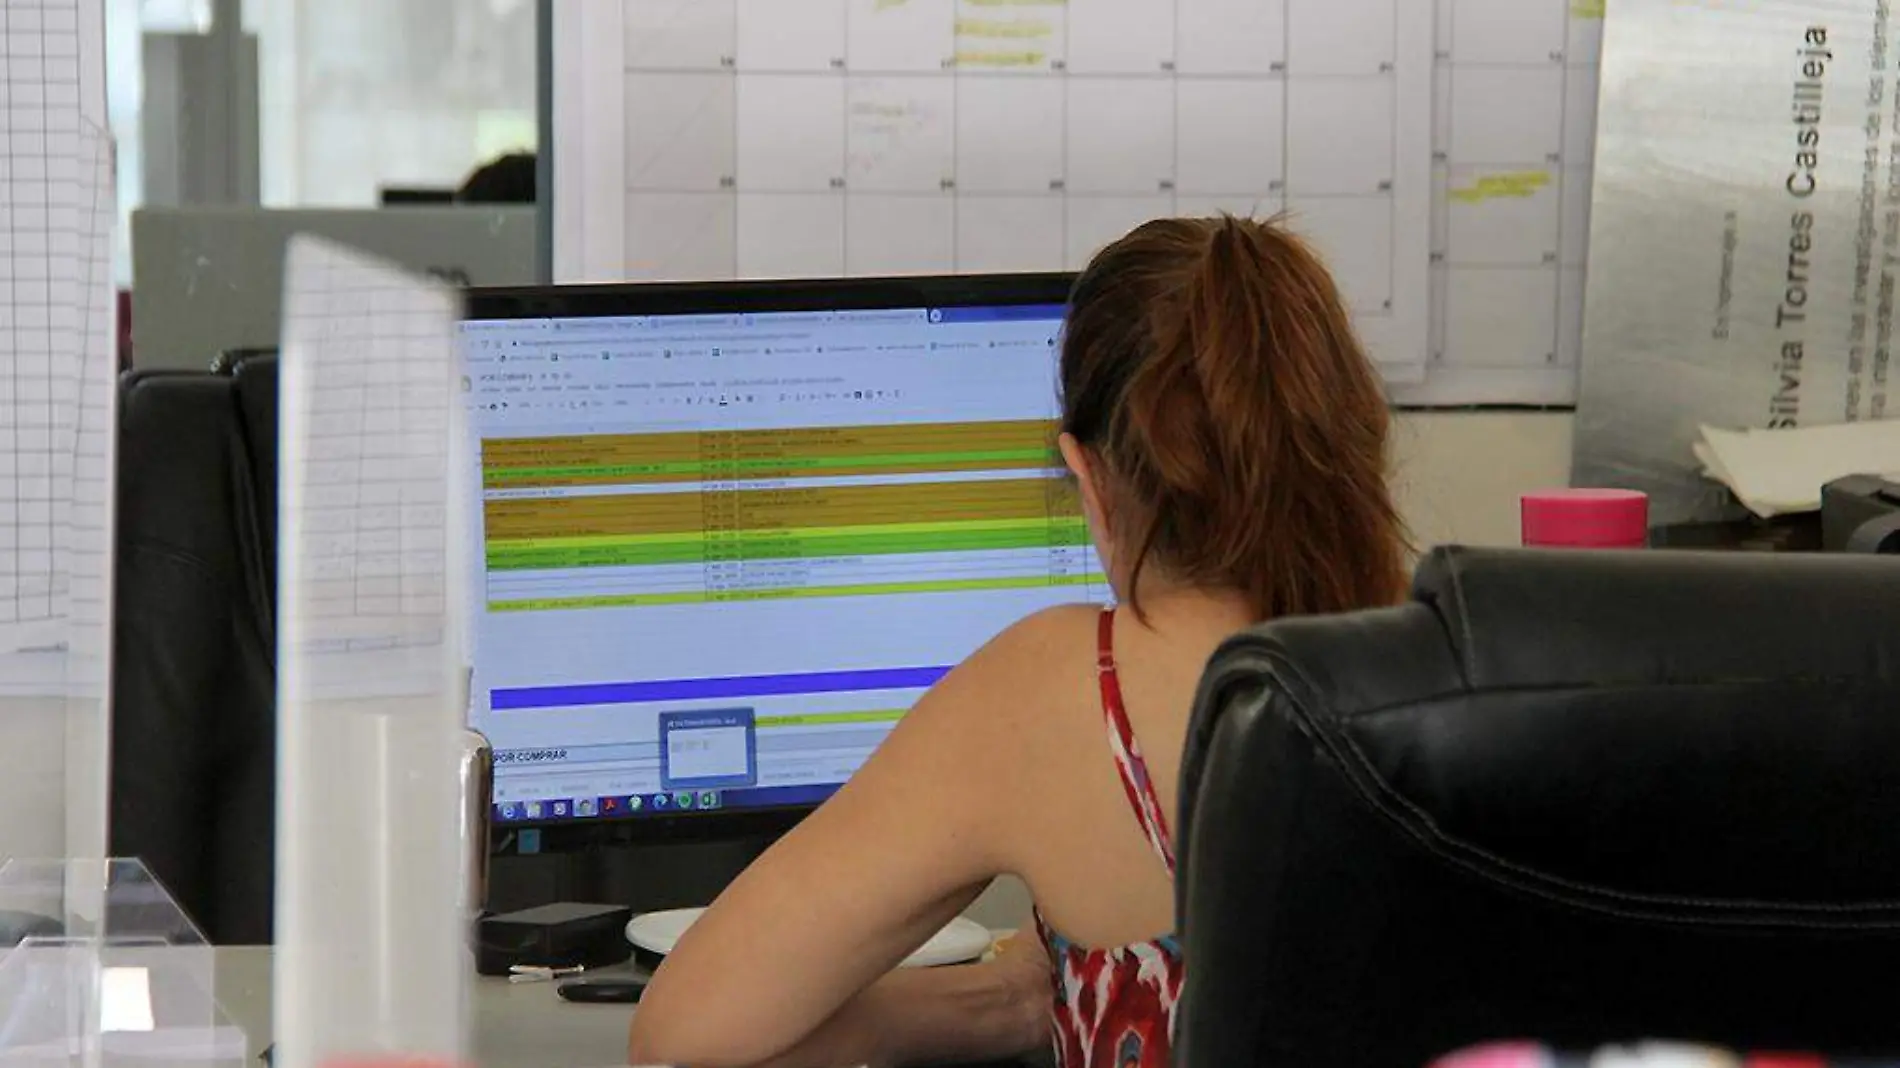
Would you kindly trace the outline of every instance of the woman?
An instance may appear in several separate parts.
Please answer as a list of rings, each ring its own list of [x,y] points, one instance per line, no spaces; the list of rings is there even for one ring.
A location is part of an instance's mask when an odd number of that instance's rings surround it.
[[[1356,339],[1334,281],[1303,242],[1271,224],[1224,218],[1150,222],[1101,252],[1074,286],[1061,355],[1062,452],[1121,608],[1064,607],[1033,615],[1001,633],[931,689],[845,787],[741,876],[691,930],[657,974],[634,1018],[630,1051],[633,1064],[834,1066],[957,1062],[1013,1056],[1052,1040],[1064,1068],[1165,1065],[1183,962],[1172,938],[1174,796],[1191,701],[1203,664],[1225,636],[1270,617],[1382,606],[1403,596],[1403,534],[1385,480],[1388,414],[1378,377]],[[1040,938],[1021,938],[991,963],[925,971],[891,970],[1001,873],[1021,875],[1035,898]]]

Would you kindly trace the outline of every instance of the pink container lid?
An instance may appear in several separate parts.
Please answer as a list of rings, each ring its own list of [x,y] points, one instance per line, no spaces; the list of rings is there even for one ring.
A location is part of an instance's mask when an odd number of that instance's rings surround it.
[[[1560,489],[1528,494],[1521,499],[1522,543],[1527,546],[1593,548],[1641,548],[1648,544],[1648,498],[1643,492],[1611,489]]]

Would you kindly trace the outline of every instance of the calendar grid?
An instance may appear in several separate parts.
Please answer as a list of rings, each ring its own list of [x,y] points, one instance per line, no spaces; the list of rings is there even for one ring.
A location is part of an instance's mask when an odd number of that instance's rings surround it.
[[[1097,247],[1147,218],[1179,214],[1285,215],[1330,258],[1362,326],[1385,334],[1373,349],[1388,362],[1420,364],[1426,352],[1429,162],[1401,160],[1404,130],[1421,94],[1401,94],[1400,68],[1430,69],[1430,40],[1404,28],[1419,17],[1397,0],[1352,0],[1384,28],[1342,33],[1322,0],[1186,0],[1122,5],[1153,30],[1145,36],[1109,32],[1115,0],[1097,6],[1056,2],[1003,6],[954,0],[736,0],[715,12],[673,0],[623,0],[626,17],[626,272],[637,280],[1079,269]],[[1341,137],[1326,120],[1350,107],[1367,110],[1387,136]],[[1309,62],[1288,62],[1289,41],[1302,33],[1313,41]],[[1223,19],[1247,19],[1245,48],[1231,44]],[[1405,269],[1405,248],[1417,248],[1418,270]]]
[[[950,259],[954,262],[960,262],[961,252],[961,233],[962,211],[960,195],[951,202]],[[960,107],[962,95],[962,79],[959,72],[952,69],[952,109]],[[961,147],[961,133],[956,123],[952,123],[950,129],[950,154],[952,159],[956,159]],[[955,7],[949,6],[945,11],[950,36],[954,40],[956,23]],[[955,188],[954,179],[949,179],[951,189]],[[940,181],[940,192],[945,186]]]
[[[1433,234],[1432,388],[1404,397],[1409,401],[1453,403],[1501,399],[1558,404],[1574,402],[1576,365],[1581,346],[1583,267],[1586,256],[1596,51],[1593,38],[1602,16],[1574,10],[1567,0],[1439,0],[1439,112],[1433,161],[1440,192]]]
[[[1070,140],[1072,125],[1073,98],[1065,91],[1061,97],[1061,126],[1062,148],[1060,157],[1064,162],[1065,173],[1062,182],[1061,191],[1066,201],[1069,191],[1066,172],[1066,163],[1070,155]],[[1062,22],[1063,32],[1063,62],[1065,71],[1068,56],[1072,53],[1073,43],[1071,31],[1072,23],[1065,8]],[[1061,218],[1061,248],[1071,248],[1071,221],[1066,211]],[[953,71],[954,76],[960,78],[966,75],[962,64],[958,63]],[[1066,265],[1076,269],[1082,266],[1071,259]],[[959,161],[952,165],[961,165]],[[1052,183],[1051,190],[1056,188]]]
[[[1178,57],[1179,47],[1183,32],[1181,7],[1178,2],[1172,6],[1170,32],[1176,58],[1168,64],[1176,122],[1170,128],[1170,154],[1177,162],[1175,182],[1170,184],[1170,215],[1179,214],[1180,202],[1178,191],[1175,187],[1178,182],[1178,162],[1181,156],[1180,117],[1183,107]]]
[[[949,201],[957,199],[979,200],[1020,198],[1025,194],[990,191],[966,193],[957,198],[948,197],[941,191],[911,190],[879,190],[875,195],[880,198]],[[1315,192],[1300,195],[1301,200],[1338,201],[1385,201],[1391,198],[1382,195],[1357,192]],[[710,194],[704,188],[684,185],[670,186],[654,185],[637,190],[636,194],[663,194],[689,196]],[[1236,201],[1256,195],[1254,191],[1229,189],[1212,189],[1183,199],[1209,198]],[[787,197],[834,198],[840,196],[836,190],[772,190],[770,195]],[[1131,194],[1113,193],[1080,192],[1067,194],[1071,199],[1094,200],[1124,199]],[[1242,211],[1237,208],[1232,214],[1260,216],[1258,211]],[[1165,199],[1165,192],[1157,192],[1154,196]]]
[[[848,83],[841,88],[845,96],[845,106],[841,109],[843,158],[848,161],[851,153],[853,137],[852,138],[850,87]],[[851,217],[848,211],[842,214],[840,221],[840,244],[844,257],[848,262],[851,245]],[[839,17],[842,23],[841,40],[848,42],[851,38],[851,5],[839,4]],[[846,180],[841,168],[840,182]]]
[[[613,151],[582,169],[598,180],[624,152],[624,213],[608,235],[590,238],[586,266],[566,260],[563,277],[683,278],[1075,267],[1091,245],[1147,216],[1227,210],[1263,214],[1314,203],[1300,189],[1301,130],[1271,124],[1316,107],[1360,138],[1389,108],[1353,86],[1336,57],[1380,52],[1388,10],[1411,41],[1426,40],[1424,83],[1402,62],[1407,106],[1424,97],[1436,113],[1426,136],[1399,132],[1401,178],[1426,174],[1422,207],[1401,180],[1393,218],[1426,217],[1430,234],[1412,244],[1318,242],[1373,335],[1389,325],[1365,314],[1363,294],[1402,276],[1424,313],[1399,302],[1395,318],[1418,328],[1409,377],[1388,374],[1397,404],[1574,404],[1581,332],[1602,7],[1561,0],[1432,0],[1428,4],[1380,7],[1380,0],[1043,0],[974,6],[948,0],[742,0],[711,6],[675,0],[618,0],[595,22],[625,40],[624,50],[592,57],[570,74],[589,93],[622,87]],[[960,116],[926,146],[964,163],[920,193],[887,164],[854,170],[836,200],[814,199],[770,169],[761,185],[756,163],[774,158],[771,148],[746,156],[742,120],[797,114],[815,91],[798,87],[827,79],[876,80],[876,95]],[[937,63],[971,11],[1046,21],[1055,37],[1033,50],[1069,62],[1029,74],[1019,66]],[[1043,190],[1020,181],[1028,171],[1057,174],[1077,156],[1073,135],[1104,143],[1096,113],[1144,146],[1123,154],[1132,161],[1174,159],[1176,187],[1166,190],[1072,175],[1066,189]],[[697,127],[717,131],[729,184],[710,196],[691,162],[705,138],[670,138],[652,119],[675,91],[709,68],[701,41],[716,39],[728,62]],[[825,53],[846,58],[843,71],[812,61],[814,36],[800,32],[797,14],[849,2],[852,40]],[[1195,112],[1228,116],[1226,156],[1210,157]],[[1372,217],[1345,201],[1316,204],[1321,221],[1338,216]],[[1205,180],[1270,172],[1276,186]],[[818,250],[817,263],[774,254],[795,246]],[[1012,146],[1020,166],[998,166],[998,145]],[[1143,58],[1170,49],[1175,71]],[[1178,128],[1165,127],[1169,81]],[[764,78],[747,102],[734,86]],[[849,248],[835,240],[849,214]],[[1105,158],[1081,148],[1084,168]],[[1153,162],[1130,173],[1167,174]],[[869,139],[853,136],[854,158]]]
[[[1565,297],[1562,281],[1564,237],[1560,220],[1559,227],[1556,269],[1559,281],[1551,296],[1552,324],[1551,346],[1545,362],[1553,365],[1558,363],[1563,348],[1564,302]],[[1564,149],[1560,147],[1556,163],[1554,179],[1558,203],[1562,204],[1569,191],[1570,161],[1564,158]],[[1572,109],[1565,105],[1560,114],[1560,144],[1567,147],[1576,119]],[[1574,28],[1571,20],[1565,19],[1562,53],[1567,74],[1570,61],[1571,42]],[[1564,92],[1569,93],[1568,77]],[[1580,330],[1582,320],[1579,314],[1578,321]]]
[[[742,0],[732,0],[732,14],[730,23],[734,28],[733,38],[728,42],[726,50],[731,57],[729,65],[736,68],[737,58],[737,28],[740,16]],[[731,125],[731,139],[730,158],[736,160],[741,150],[741,130],[736,122]],[[739,228],[735,225],[731,227],[732,235],[731,257],[734,264],[738,263],[743,252],[740,242]],[[729,181],[736,188],[736,175],[728,179],[722,176],[722,181]]]
[[[913,70],[874,69],[843,72],[851,74],[874,76],[880,80],[930,82],[953,77],[966,78],[987,78],[1002,81],[1020,80],[1030,76],[1012,73],[976,70],[926,72]],[[1228,82],[1236,79],[1231,73],[1155,72],[1123,72],[1110,75],[1085,75],[1095,79],[1111,77],[1117,81],[1170,84],[1183,83]],[[841,76],[841,71],[786,68],[753,68],[742,72],[748,75],[797,80],[834,80]],[[1365,80],[1362,74],[1316,72],[1300,76],[1304,80],[1318,82],[1348,82]],[[628,74],[676,74],[681,72],[670,68],[627,67]],[[1543,69],[1535,65],[1498,65],[1496,69]],[[1285,80],[1284,74],[1257,75],[1260,80],[1277,81]]]
[[[1292,149],[1290,124],[1284,122],[1284,107],[1280,127],[1280,190],[1285,190],[1287,178],[1285,161],[1291,157]],[[1281,40],[1289,43],[1293,38],[1292,10],[1290,5],[1283,5],[1280,10]],[[1278,65],[1277,71],[1283,78],[1290,62],[1289,58],[1283,56]],[[1274,206],[1273,214],[1277,216],[1285,207],[1283,200]],[[1269,67],[1270,74],[1276,72],[1275,68]]]

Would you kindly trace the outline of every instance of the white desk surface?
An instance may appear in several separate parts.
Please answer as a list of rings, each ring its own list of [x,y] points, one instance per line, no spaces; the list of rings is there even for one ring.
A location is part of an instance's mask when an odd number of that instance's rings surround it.
[[[475,1068],[609,1068],[625,1064],[632,1005],[574,1005],[559,999],[551,982],[512,984],[500,979],[477,978],[474,989],[472,1061]],[[217,949],[215,996],[233,1023],[247,1031],[253,1060],[271,1040],[271,951],[267,946]]]

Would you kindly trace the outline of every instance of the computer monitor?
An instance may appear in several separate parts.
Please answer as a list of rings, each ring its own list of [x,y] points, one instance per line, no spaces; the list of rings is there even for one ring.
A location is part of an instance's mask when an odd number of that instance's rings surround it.
[[[1032,275],[921,279],[549,288],[472,292],[461,335],[472,434],[468,520],[475,540],[471,718],[496,750],[495,818],[502,827],[616,820],[643,828],[769,814],[796,819],[843,784],[931,684],[1008,624],[1051,604],[1105,599],[1108,587],[1055,448],[1058,346],[1069,276]]]

